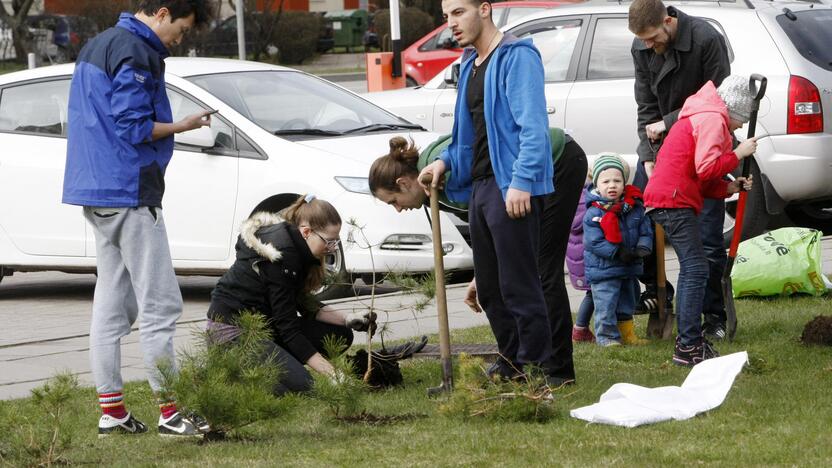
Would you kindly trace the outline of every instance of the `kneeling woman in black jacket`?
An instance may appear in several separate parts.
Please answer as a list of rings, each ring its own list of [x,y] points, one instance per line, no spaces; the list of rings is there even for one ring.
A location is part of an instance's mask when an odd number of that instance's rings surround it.
[[[242,311],[254,311],[267,317],[272,329],[273,341],[268,342],[266,351],[282,368],[281,381],[275,393],[308,391],[311,387],[312,379],[304,364],[316,371],[331,376],[335,370],[324,356],[323,339],[327,336],[343,337],[348,345],[353,342],[352,330],[365,331],[375,324],[367,311],[348,313],[309,299],[309,293],[319,288],[324,276],[323,259],[325,255],[338,249],[341,218],[332,205],[311,195],[300,198],[280,215],[263,212],[256,213],[242,225],[236,248],[236,261],[220,280],[213,291],[208,316],[208,325],[214,339],[221,342],[235,339],[241,332],[232,324]]]

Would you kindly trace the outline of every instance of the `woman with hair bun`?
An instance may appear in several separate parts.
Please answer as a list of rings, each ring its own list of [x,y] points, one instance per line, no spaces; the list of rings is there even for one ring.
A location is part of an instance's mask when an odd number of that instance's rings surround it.
[[[579,145],[561,129],[550,128],[550,137],[554,167],[554,192],[545,198],[540,237],[539,267],[552,335],[552,357],[544,369],[550,384],[574,383],[575,379],[571,334],[572,330],[572,319],[563,271],[567,244],[571,225],[588,170],[586,155]],[[399,136],[390,139],[390,152],[377,159],[371,167],[369,174],[369,187],[375,197],[399,211],[417,209],[428,204],[428,197],[416,179],[423,168],[438,158],[441,151],[451,143],[451,135],[444,135],[420,152],[413,142]],[[467,206],[452,202],[440,191],[440,209],[467,217]],[[498,360],[488,373],[505,377],[514,377],[517,371],[512,364]],[[475,279],[469,284],[465,303],[476,312],[482,312],[477,299]]]

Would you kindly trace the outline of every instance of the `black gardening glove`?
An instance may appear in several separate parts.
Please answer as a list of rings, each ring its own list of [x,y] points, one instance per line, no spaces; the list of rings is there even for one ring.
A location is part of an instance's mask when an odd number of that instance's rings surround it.
[[[631,263],[638,258],[635,253],[631,250],[624,247],[619,247],[619,248],[616,254],[616,258],[620,261],[624,263]]]

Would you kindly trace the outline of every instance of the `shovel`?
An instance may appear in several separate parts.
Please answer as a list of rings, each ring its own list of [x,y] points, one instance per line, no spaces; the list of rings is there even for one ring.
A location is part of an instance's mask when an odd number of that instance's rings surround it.
[[[742,234],[742,228],[747,197],[747,192],[740,186],[739,198],[737,204],[735,216],[735,224],[725,269],[721,280],[727,320],[727,334],[729,341],[733,341],[737,327],[737,320],[732,288],[731,274],[738,247]],[[760,102],[765,93],[768,78],[758,74],[752,74],[749,83],[749,88],[754,97],[749,122],[747,137],[752,139],[755,135],[757,115]],[[751,157],[743,159],[742,168],[742,177],[746,178],[750,175]]]
[[[439,192],[437,187],[431,185],[430,205],[434,260],[434,269],[436,285],[436,300],[439,335],[440,359],[442,370],[442,383],[437,387],[428,388],[428,396],[452,391],[453,383],[453,377],[447,304],[445,282],[444,262],[443,258],[444,254],[442,246],[439,204]],[[432,181],[431,174],[426,174],[421,181],[426,185],[430,185]]]
[[[660,339],[669,339],[672,335],[674,320],[674,313],[666,311],[666,280],[665,257],[665,236],[663,228],[661,224],[655,223],[655,229],[657,274],[657,312],[651,313],[648,319],[647,330],[648,337]]]

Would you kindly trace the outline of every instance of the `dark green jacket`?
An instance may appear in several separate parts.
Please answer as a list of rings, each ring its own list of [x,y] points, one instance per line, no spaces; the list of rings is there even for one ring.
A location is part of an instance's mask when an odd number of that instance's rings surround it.
[[[432,143],[422,150],[417,165],[419,171],[429,164],[438,159],[441,153],[451,142],[451,133],[440,137]],[[557,163],[563,152],[567,137],[562,129],[558,128],[550,128],[550,139],[553,163],[557,169]],[[440,191],[440,210],[458,213],[467,213],[468,207],[467,203],[458,203],[450,201],[446,196],[444,191]],[[446,171],[445,178],[446,183],[450,173]]]

